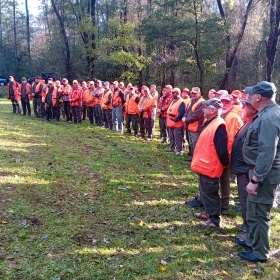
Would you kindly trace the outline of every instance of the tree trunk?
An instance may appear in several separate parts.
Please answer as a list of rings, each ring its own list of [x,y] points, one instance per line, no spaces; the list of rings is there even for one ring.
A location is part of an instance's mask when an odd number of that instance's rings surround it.
[[[30,32],[29,17],[28,0],[25,0],[26,16],[26,20],[27,36],[27,44],[28,60],[28,73],[30,77],[32,73],[32,66],[31,55]]]
[[[237,35],[237,38],[231,52],[231,47],[230,45],[231,41],[230,34],[226,34],[226,41],[228,45],[226,57],[226,70],[221,85],[221,89],[225,89],[228,90],[229,88],[229,73],[233,64],[233,62],[235,58],[244,34],[245,29],[247,24],[249,14],[253,5],[254,0],[249,0],[246,9],[245,13],[242,20],[242,24],[240,29]],[[226,16],[222,5],[221,0],[217,0],[218,7],[222,18],[224,20],[224,24],[226,24]]]
[[[13,0],[13,25],[14,41],[14,64],[15,68],[14,70],[16,74],[17,75],[18,75],[18,71],[17,54],[17,36],[16,19],[16,2],[17,1]],[[18,78],[17,76],[16,78]]]
[[[278,41],[280,33],[279,27],[280,17],[280,0],[271,0],[270,7],[270,32],[267,44],[266,53],[266,80],[270,82],[271,82],[274,66],[276,55]]]
[[[3,50],[3,36],[2,21],[2,0],[0,0],[0,51],[2,54]]]
[[[56,15],[60,25],[60,29],[62,37],[65,47],[65,53],[66,51],[65,58],[65,72],[68,79],[71,79],[72,77],[72,70],[71,57],[69,43],[67,36],[66,31],[64,24],[64,20],[60,14],[54,0],[51,0],[52,6]]]
[[[137,1],[138,6],[138,10],[137,15],[138,25],[140,25],[142,21],[142,1],[140,0]],[[138,76],[138,84],[139,90],[143,85],[143,70],[140,70]],[[141,56],[143,55],[143,52],[141,47],[142,37],[141,39],[141,34],[139,34],[138,41],[139,39],[138,55]]]

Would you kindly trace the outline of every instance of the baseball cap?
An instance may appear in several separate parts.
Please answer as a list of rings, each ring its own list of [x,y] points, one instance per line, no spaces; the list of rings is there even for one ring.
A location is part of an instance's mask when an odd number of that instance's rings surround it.
[[[212,98],[208,100],[203,102],[204,105],[206,106],[213,107],[217,109],[221,109],[223,108],[223,104],[220,99],[216,98]]]
[[[238,90],[233,90],[231,94],[233,97],[237,97],[237,98],[241,97],[241,92]]]
[[[172,92],[176,92],[180,94],[181,94],[181,92],[180,88],[175,87],[172,91]]]
[[[42,77],[38,75],[34,77],[36,78],[34,79],[42,79]]]
[[[220,97],[220,100],[225,100],[232,101],[233,99],[232,95],[231,95],[227,93],[223,93]]]
[[[22,77],[21,80],[23,81],[28,80],[24,77]]]
[[[200,93],[201,92],[199,87],[193,87],[191,91],[191,93]]]
[[[78,84],[78,81],[77,80],[73,80],[73,84]]]
[[[174,88],[170,85],[165,85],[165,88],[168,88],[172,90]]]
[[[226,90],[220,90],[216,92],[217,95],[228,94],[228,91]]]
[[[244,91],[250,95],[255,94],[259,94],[264,97],[270,98],[275,94],[277,89],[276,88],[274,84],[266,81],[262,81],[251,87],[246,87]]]
[[[248,95],[248,98],[244,100],[241,100],[242,105],[243,104],[247,103],[252,105],[252,95]]]
[[[118,81],[114,81],[114,82],[111,83],[117,85],[119,84]]]
[[[187,88],[182,89],[182,92],[185,91],[189,93],[190,93],[189,89]]]

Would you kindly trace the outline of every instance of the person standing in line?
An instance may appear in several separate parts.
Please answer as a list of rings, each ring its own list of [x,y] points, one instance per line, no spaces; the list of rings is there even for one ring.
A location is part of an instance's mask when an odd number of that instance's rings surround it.
[[[172,91],[173,87],[170,85],[166,85],[162,90],[162,95],[159,100],[158,103],[157,115],[159,119],[160,134],[160,138],[162,139],[161,143],[168,143],[168,128],[166,124],[167,112],[169,106],[173,100]]]
[[[19,94],[21,97],[21,102],[23,111],[23,115],[27,116],[26,115],[27,112],[28,116],[31,116],[31,111],[30,100],[32,100],[31,90],[31,86],[28,82],[27,84],[27,79],[24,77],[22,77],[20,86],[19,87]]]
[[[35,79],[34,83],[33,83],[31,88],[31,92],[33,99],[33,105],[34,113],[37,118],[43,118],[44,116],[44,104],[42,104],[42,99],[44,87],[44,83],[41,76],[36,76]]]
[[[206,120],[196,143],[191,166],[192,171],[197,172],[199,177],[199,186],[200,194],[205,210],[204,212],[194,213],[194,216],[199,219],[206,220],[200,223],[200,226],[206,228],[215,228],[220,226],[221,202],[219,194],[219,179],[225,167],[229,165],[229,157],[227,147],[227,134],[225,125],[225,121],[221,117],[221,110],[223,106],[222,102],[216,98],[205,101],[203,110]]]
[[[74,79],[72,88],[69,94],[69,100],[71,107],[74,123],[82,123],[80,110],[81,104],[81,88],[80,88],[77,80],[75,80]]]
[[[190,157],[185,160],[191,162],[195,146],[202,127],[203,126],[204,118],[203,107],[204,109],[203,101],[205,101],[203,97],[202,96],[201,91],[199,87],[193,87],[191,91],[191,100],[190,104],[186,110],[185,114],[182,120],[182,121],[186,123],[186,127],[188,135],[190,152]]]
[[[97,80],[96,83],[96,87],[93,93],[93,95],[95,98],[94,114],[95,120],[95,124],[99,126],[102,126],[103,124],[102,115],[101,100],[104,93],[104,89],[100,80]]]
[[[104,93],[102,97],[101,103],[102,111],[103,109],[104,123],[104,128],[108,128],[111,130],[113,129],[112,118],[112,91],[111,86],[109,82],[105,82],[104,85]]]
[[[172,92],[173,97],[174,99],[171,103],[167,111],[167,126],[169,129],[170,148],[167,152],[176,152],[176,156],[182,155],[183,146],[184,130],[184,123],[182,119],[185,113],[185,108],[186,108],[184,100],[181,97],[181,92],[179,88],[174,88]]]
[[[244,143],[243,150],[243,156],[245,161],[249,167],[249,177],[250,181],[246,188],[248,193],[247,206],[247,220],[249,228],[249,233],[245,241],[236,239],[237,244],[249,250],[250,251],[239,253],[240,258],[251,262],[265,262],[268,260],[270,247],[269,243],[270,231],[270,212],[273,204],[275,193],[280,180],[280,106],[275,102],[276,92],[276,88],[273,83],[262,81],[253,86],[245,88],[245,92],[251,96],[253,107],[259,111],[248,130]]]
[[[140,131],[141,137],[145,138],[145,137],[147,131],[147,136],[146,140],[151,141],[152,139],[152,115],[153,107],[155,103],[155,100],[151,97],[149,88],[147,86],[143,86],[141,90],[142,94],[142,96],[138,104],[139,117]]]
[[[155,121],[157,113],[157,111],[158,99],[159,95],[156,89],[156,85],[154,84],[153,83],[150,87],[150,92],[151,96],[155,101],[155,105],[153,106],[152,123],[153,131],[155,128]]]
[[[249,227],[247,221],[246,215],[247,209],[247,198],[248,194],[246,190],[246,186],[248,185],[249,181],[249,167],[244,160],[242,151],[247,132],[252,123],[254,118],[258,112],[252,105],[251,95],[247,100],[243,101],[243,110],[242,115],[245,123],[237,133],[235,136],[232,148],[231,171],[236,175],[237,181],[238,193],[242,216],[243,220],[243,224],[239,226],[248,234],[249,232]],[[239,234],[239,238],[242,237],[241,240],[246,240],[246,234]]]
[[[112,114],[113,130],[114,130],[121,133],[123,132],[123,111],[122,113],[123,106],[125,102],[124,98],[124,94],[120,88],[119,89],[118,82],[116,81],[113,82],[114,87],[112,95]]]
[[[66,117],[66,122],[72,122],[72,115],[71,108],[69,100],[69,95],[71,90],[71,86],[66,78],[63,78],[61,87],[60,87],[58,92],[62,97],[63,102],[64,110]]]

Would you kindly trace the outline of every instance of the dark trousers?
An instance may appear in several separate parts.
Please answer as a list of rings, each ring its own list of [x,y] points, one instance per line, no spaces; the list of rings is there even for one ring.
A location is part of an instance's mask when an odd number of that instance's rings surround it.
[[[96,125],[100,125],[101,127],[102,112],[101,106],[100,104],[96,104],[94,107],[94,115],[95,123]]]
[[[246,190],[246,186],[247,186],[250,180],[249,179],[249,174],[247,173],[242,173],[240,174],[236,174],[237,179],[238,191],[239,198],[241,209],[243,221],[246,231],[247,234],[249,231],[249,227],[247,221],[247,213],[246,215],[247,209],[247,200],[248,194]]]
[[[168,129],[166,123],[166,117],[159,117],[159,124],[160,130],[160,134],[163,139],[163,141],[168,141]]]
[[[16,113],[21,114],[21,109],[18,101],[12,98],[11,100],[13,109],[13,113]]]
[[[134,134],[137,135],[138,133],[138,116],[139,118],[138,114],[127,114],[126,119],[126,124],[127,132],[130,133],[131,133],[131,125],[133,130],[134,130]]]
[[[221,210],[228,210],[229,205],[230,187],[230,178],[229,180],[230,174],[230,167],[227,167],[223,169],[223,172],[220,178],[220,183],[221,201]]]
[[[33,107],[34,113],[36,117],[43,117],[44,115],[44,113],[42,111],[42,106],[44,106],[44,104],[42,104],[42,97],[38,96],[39,97],[33,97]]]
[[[140,129],[140,133],[142,137],[146,137],[145,136],[147,130],[148,138],[152,138],[152,119],[150,118],[144,118],[143,119],[142,114],[141,114],[139,118]]]
[[[64,106],[64,110],[66,117],[66,121],[72,121],[72,113],[70,103],[69,101],[63,101]]]
[[[80,106],[71,106],[72,116],[73,114],[74,123],[81,123],[81,119]]]
[[[105,128],[109,128],[111,130],[113,129],[112,116],[112,109],[105,109],[103,110],[104,116],[104,120]]]
[[[81,111],[81,115],[83,120],[85,120],[87,116],[87,106],[86,102],[83,102],[82,104]]]
[[[88,116],[90,124],[93,124],[94,112],[94,107],[92,106],[88,106],[87,109],[88,112]]]
[[[29,99],[21,99],[21,102],[23,111],[23,115],[26,115],[27,111],[29,116],[31,115],[31,109]]]
[[[180,128],[169,128],[169,133],[170,145],[170,149],[172,150],[176,150],[177,152],[181,152],[183,148],[183,142],[184,132],[184,128],[182,127],[178,127]]]
[[[45,105],[45,110],[46,120],[48,121],[53,118],[55,118],[58,122],[60,119],[60,110],[59,106],[55,105],[57,106],[50,106],[46,104]]]
[[[205,208],[206,213],[209,215],[209,218],[214,224],[219,225],[220,221],[220,215],[221,203],[219,193],[219,179],[217,178],[211,178],[207,176],[200,174],[198,174],[199,178],[199,182],[200,194],[202,202]]]
[[[189,152],[191,156],[193,155],[196,144],[197,141],[199,136],[199,132],[192,132],[188,130],[187,131],[188,135],[189,147]]]

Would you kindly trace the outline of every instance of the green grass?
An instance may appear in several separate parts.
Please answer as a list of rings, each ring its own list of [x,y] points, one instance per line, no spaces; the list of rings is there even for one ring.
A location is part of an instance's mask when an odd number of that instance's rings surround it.
[[[234,225],[241,222],[240,214],[234,211],[234,201],[236,201],[236,187],[232,185],[230,216],[223,219],[223,231],[199,228],[197,220],[193,218],[193,210],[183,204],[186,199],[192,199],[197,192],[197,176],[190,171],[189,165],[183,158],[164,152],[168,147],[155,138],[151,143],[89,125],[87,121],[79,126],[62,122],[42,122],[33,117],[29,118],[12,114],[10,102],[3,99],[0,103],[0,207],[0,279],[121,279],[276,279],[280,269],[279,258],[272,257],[268,263],[258,266],[241,261],[236,254],[242,250],[234,244],[234,235],[239,232]],[[273,209],[271,249],[278,249],[280,243],[279,230],[280,217],[279,209]]]

